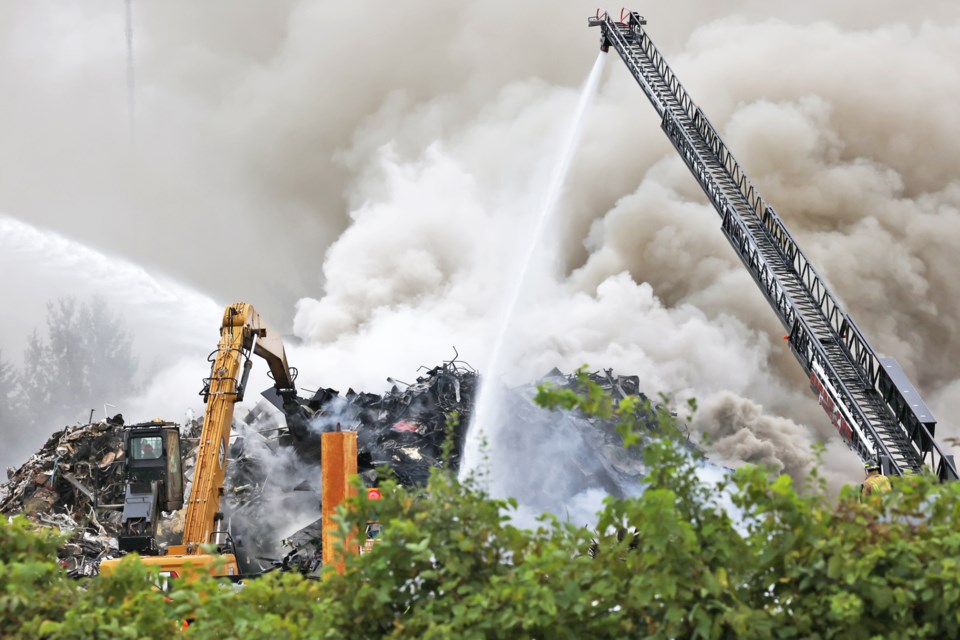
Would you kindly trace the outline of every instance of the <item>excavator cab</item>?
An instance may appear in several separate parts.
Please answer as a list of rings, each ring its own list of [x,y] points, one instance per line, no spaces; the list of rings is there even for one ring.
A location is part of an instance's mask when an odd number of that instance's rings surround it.
[[[183,505],[183,477],[180,452],[180,435],[178,426],[172,422],[156,421],[134,425],[127,428],[124,433],[124,447],[126,463],[126,487],[121,531],[118,540],[119,550],[127,552],[135,551],[147,555],[156,555],[159,551],[155,538],[159,511],[178,511]]]

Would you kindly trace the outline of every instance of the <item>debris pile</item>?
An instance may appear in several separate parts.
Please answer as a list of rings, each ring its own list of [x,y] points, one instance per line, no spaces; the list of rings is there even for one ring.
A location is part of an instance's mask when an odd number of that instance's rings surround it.
[[[53,434],[38,452],[19,468],[7,470],[8,481],[0,487],[0,513],[7,515],[21,514],[38,524],[54,527],[69,537],[58,553],[60,564],[74,577],[96,575],[100,559],[118,556],[117,536],[121,527],[121,514],[125,492],[123,434],[124,419],[119,415],[101,422],[70,426]],[[181,428],[183,448],[185,484],[188,488],[192,477],[200,424],[195,421]],[[183,529],[183,512],[164,514],[158,533],[158,540],[171,543]]]
[[[231,448],[224,509],[237,538],[245,541],[237,556],[243,572],[252,573],[272,566],[272,561],[294,549],[292,563],[307,574],[320,566],[320,434],[338,429],[358,433],[358,471],[368,487],[378,484],[378,468],[389,467],[401,486],[425,486],[432,468],[459,469],[465,431],[471,417],[479,380],[477,372],[468,364],[455,358],[431,369],[423,368],[413,384],[391,379],[392,388],[381,395],[349,389],[343,396],[335,389],[321,388],[308,400],[301,401],[307,417],[289,427],[264,402],[257,406],[237,428],[238,436]],[[270,392],[265,394],[266,399],[276,401]]]
[[[479,377],[474,369],[462,361],[455,359],[424,371],[412,384],[389,379],[393,384],[392,388],[382,395],[360,392],[349,389],[342,398],[335,389],[320,389],[304,405],[313,414],[308,423],[308,433],[294,444],[305,458],[319,459],[319,434],[340,429],[358,432],[358,466],[370,484],[374,482],[376,467],[388,466],[403,486],[425,486],[431,468],[447,466],[455,471],[459,468],[465,431],[472,414]],[[449,455],[446,459],[441,455],[446,438],[452,439]]]
[[[594,489],[620,498],[636,491],[647,470],[642,461],[642,447],[624,448],[622,436],[616,431],[616,419],[602,419],[577,413],[547,411],[533,401],[538,385],[546,383],[557,389],[583,390],[578,375],[566,375],[555,369],[535,383],[500,392],[498,424],[511,431],[510,446],[498,451],[497,469],[522,470],[523,482],[508,482],[513,496],[538,509],[563,514],[570,497]],[[374,467],[384,463],[392,468],[402,486],[424,485],[431,467],[444,464],[437,454],[450,424],[444,419],[454,413],[465,416],[459,424],[466,425],[471,415],[478,381],[474,371],[447,365],[433,369],[402,392],[395,387],[383,397],[366,394],[348,395],[346,406],[331,399],[317,415],[328,420],[320,423],[325,429],[334,420],[352,416],[351,410],[376,408],[380,413],[358,414],[367,419],[340,422],[358,431],[359,446],[369,452]],[[637,398],[634,416],[640,429],[641,442],[649,441],[660,428],[647,397],[639,391],[638,376],[616,376],[609,370],[586,375],[613,398],[615,405],[628,396]],[[321,523],[319,519],[285,538],[284,545],[289,551],[283,561],[283,565],[311,575],[321,566]],[[448,467],[457,471],[465,433],[456,427],[452,433],[456,452]],[[376,483],[375,470],[359,466],[368,486]],[[542,465],[531,464],[531,452],[550,462]]]
[[[350,390],[343,395],[332,389],[321,389],[302,402],[302,419],[286,420],[265,401],[258,404],[234,430],[223,507],[235,537],[243,541],[240,559],[244,573],[262,570],[274,564],[268,559],[286,555],[285,565],[310,573],[320,565],[319,523],[320,509],[320,433],[339,429],[358,432],[358,468],[367,486],[377,485],[377,468],[389,466],[402,486],[424,486],[432,468],[445,467],[457,472],[480,381],[476,370],[456,358],[424,372],[411,384],[389,379],[393,387],[381,395]],[[123,421],[120,417],[99,423],[73,426],[53,434],[45,445],[17,470],[8,470],[8,482],[0,488],[0,514],[22,513],[34,521],[71,534],[60,555],[63,566],[74,576],[95,575],[99,559],[116,556],[124,489]],[[505,457],[499,468],[524,469],[529,495],[518,497],[540,509],[562,514],[568,497],[593,488],[618,497],[630,492],[645,473],[640,448],[624,449],[614,421],[544,410],[532,402],[537,384],[547,382],[559,388],[578,388],[578,378],[555,370],[533,385],[503,391],[499,421],[512,430],[513,448],[497,454]],[[631,396],[640,398],[637,418],[651,430],[657,428],[635,376],[615,376],[609,371],[588,375],[617,401]],[[185,487],[188,496],[200,426],[196,421],[180,428]],[[158,543],[178,544],[184,511],[162,514]],[[546,475],[538,477],[526,458],[534,450],[550,461]]]
[[[636,493],[647,470],[643,460],[643,445],[657,435],[660,429],[655,405],[639,390],[639,378],[635,376],[617,376],[610,370],[585,374],[586,378],[612,397],[615,407],[627,397],[637,398],[633,415],[640,438],[639,446],[624,448],[622,435],[617,431],[618,419],[591,416],[576,412],[554,412],[543,409],[533,401],[539,385],[550,385],[553,389],[585,391],[577,374],[566,375],[555,369],[535,383],[501,392],[498,404],[499,414],[494,418],[500,429],[510,429],[510,445],[490,452],[495,457],[493,485],[508,488],[510,495],[538,513],[545,511],[561,515],[569,514],[571,499],[594,491],[620,498]],[[529,459],[532,451],[543,464],[537,464]]]
[[[57,528],[71,536],[59,552],[60,564],[73,576],[95,575],[98,560],[117,552],[116,533],[119,527],[120,512],[115,510],[117,505],[122,505],[124,493],[122,436],[122,420],[112,420],[94,424],[70,426],[53,434],[38,452],[17,470],[7,469],[8,482],[0,488],[0,514],[22,513],[36,522]]]

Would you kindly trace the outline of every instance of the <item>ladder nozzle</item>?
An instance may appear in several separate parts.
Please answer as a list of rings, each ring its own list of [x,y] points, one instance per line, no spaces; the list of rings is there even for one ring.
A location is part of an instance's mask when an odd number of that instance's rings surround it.
[[[606,20],[606,13],[601,15],[598,8],[597,16],[588,17],[588,27],[595,27],[602,26]],[[600,48],[602,52],[608,52],[610,46],[610,42],[605,32],[602,32],[600,40]]]

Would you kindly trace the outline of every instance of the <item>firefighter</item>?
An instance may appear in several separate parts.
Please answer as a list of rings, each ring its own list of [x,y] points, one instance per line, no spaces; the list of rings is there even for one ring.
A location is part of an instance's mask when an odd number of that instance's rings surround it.
[[[377,515],[371,511],[366,527],[366,541],[360,548],[360,553],[365,553],[373,550],[373,545],[380,542],[379,537],[382,529]],[[382,494],[378,487],[367,488],[367,499],[371,501],[377,501],[382,499]]]
[[[885,476],[880,473],[881,469],[880,465],[875,461],[869,461],[864,466],[866,475],[866,479],[861,486],[861,495],[866,496],[884,494],[891,491],[892,487],[890,480]]]

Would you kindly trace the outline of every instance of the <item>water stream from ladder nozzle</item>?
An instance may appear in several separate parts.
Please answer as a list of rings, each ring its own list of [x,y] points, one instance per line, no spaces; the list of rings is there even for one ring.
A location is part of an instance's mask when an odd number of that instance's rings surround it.
[[[481,461],[484,440],[494,449],[498,430],[493,422],[497,406],[496,380],[504,373],[505,366],[511,359],[505,347],[511,324],[523,298],[532,267],[537,259],[547,224],[555,215],[587,115],[597,93],[607,54],[601,50],[583,86],[573,117],[568,127],[567,134],[557,156],[548,186],[537,210],[527,246],[511,291],[506,299],[498,323],[494,345],[483,372],[486,383],[482,385],[467,433],[460,473],[462,477],[477,469]]]

